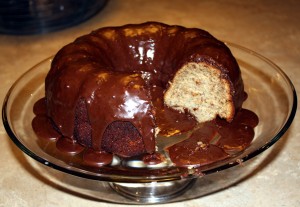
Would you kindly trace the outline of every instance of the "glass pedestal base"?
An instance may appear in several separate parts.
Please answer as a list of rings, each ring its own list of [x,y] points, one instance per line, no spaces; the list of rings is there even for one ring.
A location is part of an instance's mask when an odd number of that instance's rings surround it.
[[[186,179],[182,180],[165,182],[138,183],[109,183],[110,187],[116,191],[116,192],[125,197],[140,203],[159,203],[167,201],[184,193],[191,188],[197,179]]]

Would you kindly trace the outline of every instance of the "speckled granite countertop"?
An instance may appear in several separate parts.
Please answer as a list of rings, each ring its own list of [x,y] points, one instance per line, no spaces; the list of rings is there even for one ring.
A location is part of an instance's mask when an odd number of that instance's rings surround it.
[[[265,56],[277,64],[290,78],[295,86],[296,91],[300,91],[300,29],[299,25],[300,13],[300,1],[294,0],[264,0],[242,1],[238,0],[184,1],[177,0],[171,1],[139,1],[135,0],[129,1],[111,0],[104,10],[91,19],[79,25],[56,32],[40,35],[18,36],[0,35],[0,101],[1,105],[9,88],[19,76],[38,62],[52,55],[63,46],[77,37],[99,27],[105,26],[122,25],[128,23],[138,23],[151,20],[164,22],[170,24],[177,24],[189,27],[197,27],[205,29],[220,39],[230,41],[251,49]],[[164,204],[164,206],[251,206],[300,206],[300,124],[299,115],[296,115],[293,123],[288,131],[279,142],[272,147],[266,155],[262,155],[259,159],[266,160],[265,164],[247,179],[227,189],[201,198],[170,204]],[[92,200],[70,192],[35,174],[25,156],[12,142],[1,124],[0,129],[0,207],[26,206],[79,206],[100,207],[117,206],[114,204]]]

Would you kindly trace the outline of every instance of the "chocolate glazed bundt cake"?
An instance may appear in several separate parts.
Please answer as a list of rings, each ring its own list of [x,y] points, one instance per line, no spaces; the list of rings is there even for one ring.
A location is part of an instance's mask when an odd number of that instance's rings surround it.
[[[88,148],[98,151],[104,151],[126,157],[155,152],[156,148],[155,139],[158,132],[166,136],[184,131],[179,127],[169,134],[164,134],[167,121],[175,117],[174,122],[186,122],[193,123],[209,121],[218,116],[230,122],[233,118],[236,111],[241,108],[244,97],[244,88],[238,64],[227,46],[207,32],[200,29],[172,26],[155,22],[148,22],[141,24],[134,24],[117,27],[100,28],[87,35],[78,38],[73,42],[63,47],[55,56],[45,82],[46,96],[47,116],[51,118],[54,126],[60,134],[73,140]]]

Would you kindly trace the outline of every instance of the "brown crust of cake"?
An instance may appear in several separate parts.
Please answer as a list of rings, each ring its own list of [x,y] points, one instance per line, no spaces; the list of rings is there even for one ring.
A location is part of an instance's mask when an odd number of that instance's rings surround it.
[[[113,153],[122,157],[130,157],[135,156],[146,153],[146,150],[144,144],[143,139],[136,128],[130,122],[122,121],[114,121],[107,127],[103,135],[102,139],[101,148],[107,152]]]

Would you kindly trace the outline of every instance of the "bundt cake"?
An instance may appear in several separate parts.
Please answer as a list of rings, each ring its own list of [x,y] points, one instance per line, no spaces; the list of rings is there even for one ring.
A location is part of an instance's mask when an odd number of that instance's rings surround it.
[[[140,24],[132,24],[119,27],[111,27],[101,28],[79,38],[62,48],[55,56],[45,82],[45,97],[48,117],[50,117],[54,127],[61,135],[96,151],[103,151],[116,154],[122,157],[128,157],[155,152],[155,138],[158,133],[167,136],[183,132],[189,128],[185,126],[194,126],[198,123],[212,120],[218,116],[230,122],[233,118],[236,111],[240,109],[244,100],[244,88],[238,64],[227,46],[204,30],[179,26],[172,26],[155,22],[149,22]]]

